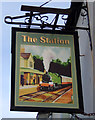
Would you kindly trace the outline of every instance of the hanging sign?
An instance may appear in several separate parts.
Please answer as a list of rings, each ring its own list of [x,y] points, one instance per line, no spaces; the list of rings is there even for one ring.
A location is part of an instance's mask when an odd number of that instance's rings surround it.
[[[67,113],[77,112],[75,113],[83,112],[83,100],[82,96],[81,77],[80,70],[79,51],[78,40],[78,36],[77,32],[69,33],[71,32],[65,32],[45,30],[18,28],[12,28],[12,70],[11,91],[11,110],[21,111],[25,111],[52,112],[69,112]]]

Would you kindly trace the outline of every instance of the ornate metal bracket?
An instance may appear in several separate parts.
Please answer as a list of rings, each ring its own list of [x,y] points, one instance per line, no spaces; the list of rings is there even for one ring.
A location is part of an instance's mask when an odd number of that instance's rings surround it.
[[[65,29],[66,23],[68,19],[68,17],[71,13],[72,12],[72,8],[66,9],[49,8],[45,7],[38,7],[30,6],[22,5],[21,7],[21,11],[26,11],[28,12],[24,14],[26,15],[12,17],[10,16],[6,16],[4,20],[6,22],[4,23],[11,24],[21,25],[19,26],[24,25],[25,25],[29,28],[31,28],[31,26],[37,26],[35,27],[39,26],[42,30],[44,28],[53,29],[51,30],[59,29],[63,30]],[[80,27],[68,26],[66,27],[69,31],[69,29],[80,29],[89,30],[89,28]],[[60,20],[62,24],[61,25],[57,23],[59,22]],[[20,22],[15,21],[18,19],[20,19]]]
[[[43,5],[39,7],[31,6],[22,5],[21,7],[21,11],[26,11],[25,15],[12,17],[10,16],[6,16],[4,20],[6,22],[4,23],[10,24],[21,25],[19,26],[25,25],[25,27],[30,28],[32,27],[30,26],[39,27],[42,29],[44,28],[54,30],[56,29],[57,31],[58,29],[64,31],[62,30],[70,31],[74,31],[75,29],[86,30],[87,30],[89,36],[90,42],[90,46],[92,51],[92,44],[90,32],[89,17],[88,20],[88,27],[76,27],[76,23],[81,9],[81,15],[83,18],[83,22],[84,22],[86,15],[88,18],[88,13],[87,4],[82,6],[82,4],[80,3],[77,4],[77,7],[75,7],[74,3],[72,3],[70,8],[68,9],[62,9],[52,8],[42,7],[44,4]],[[62,25],[58,24],[61,19],[61,24]],[[15,20],[20,19],[20,21],[18,22]],[[52,0],[49,0],[47,3],[50,1]]]
[[[65,26],[57,25],[57,21],[58,22],[60,15],[61,17],[61,21],[62,19],[65,23],[67,19],[66,16],[68,16],[70,14],[71,10],[72,9],[62,9],[50,8],[40,7],[28,6],[22,5],[21,7],[21,11],[28,11],[31,13],[26,13],[25,15],[13,17],[9,16],[6,16],[4,20],[6,22],[4,23],[10,24],[25,25],[27,25],[30,29],[31,25],[40,26],[42,28],[49,27],[47,28],[52,28],[54,30],[56,28],[64,27]],[[23,18],[25,19],[20,22],[17,22],[16,20],[21,18]],[[51,19],[52,18],[54,19]]]

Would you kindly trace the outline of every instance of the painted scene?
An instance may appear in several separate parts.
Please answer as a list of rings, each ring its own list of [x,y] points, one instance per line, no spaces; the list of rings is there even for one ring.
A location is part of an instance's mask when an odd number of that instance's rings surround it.
[[[71,64],[71,49],[68,47],[63,47],[49,46],[25,45],[21,45],[20,50],[20,70],[19,89],[19,101],[36,102],[54,103],[73,104],[73,96],[72,83]]]

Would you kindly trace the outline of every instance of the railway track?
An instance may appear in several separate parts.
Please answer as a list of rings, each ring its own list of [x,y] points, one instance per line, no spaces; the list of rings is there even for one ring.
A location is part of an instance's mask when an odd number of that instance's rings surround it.
[[[44,92],[46,91],[39,91],[31,93],[23,95],[22,94],[19,98],[24,100],[22,101],[25,101],[35,97],[39,96],[48,92],[49,91]]]
[[[51,102],[53,103],[57,101],[59,99],[65,94],[73,88],[70,88],[70,89],[65,92],[64,92],[60,95],[59,95],[58,99],[57,97],[54,101]]]
[[[64,95],[66,93],[71,89],[73,88],[71,86],[67,86],[69,87],[64,88],[54,91],[41,91],[35,92],[28,94],[23,95],[18,98],[22,99],[22,101],[26,101],[37,102],[46,102],[55,103],[59,98],[60,100],[60,97]]]
[[[60,97],[64,95],[66,93],[71,89],[73,88],[67,88],[67,89],[59,91],[60,92],[54,93],[52,93],[54,94],[50,96],[42,101],[40,102],[49,102],[53,103],[57,101],[59,98],[60,100]]]

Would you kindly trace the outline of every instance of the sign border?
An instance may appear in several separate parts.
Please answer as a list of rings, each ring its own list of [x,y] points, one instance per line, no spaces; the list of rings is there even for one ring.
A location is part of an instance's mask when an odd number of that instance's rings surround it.
[[[81,80],[81,76],[80,61],[79,56],[80,58],[79,49],[78,36],[78,32],[72,32],[64,31],[60,31],[54,30],[56,31],[48,30],[35,29],[19,28],[14,28],[13,26],[12,31],[12,46],[11,50],[12,56],[12,62],[11,77],[11,106],[10,110],[13,111],[24,111],[39,112],[54,112],[69,113],[83,113],[84,109],[83,104],[82,86]],[[50,108],[44,107],[36,107],[20,106],[15,106],[15,70],[16,66],[15,68],[16,56],[16,32],[27,32],[42,33],[58,34],[73,35],[74,37],[74,41],[75,55],[76,71],[77,77],[76,75],[77,79],[78,92],[79,104],[79,108],[75,109],[77,108],[54,108],[54,107],[52,108],[48,107]]]

